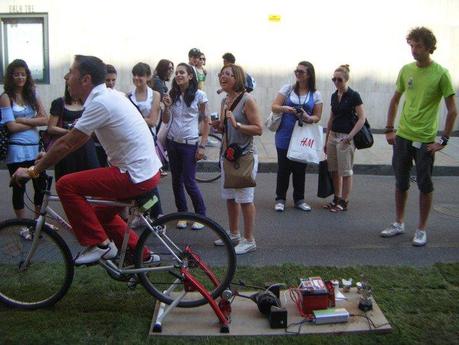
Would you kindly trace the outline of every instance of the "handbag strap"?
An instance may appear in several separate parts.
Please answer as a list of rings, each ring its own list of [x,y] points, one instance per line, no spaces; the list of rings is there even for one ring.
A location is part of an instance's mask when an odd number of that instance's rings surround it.
[[[229,108],[230,111],[233,111],[239,103],[243,97],[245,93],[246,92],[241,92],[241,93],[232,103]],[[224,123],[225,133],[225,144],[227,148],[228,146],[228,125],[226,115],[225,113]]]

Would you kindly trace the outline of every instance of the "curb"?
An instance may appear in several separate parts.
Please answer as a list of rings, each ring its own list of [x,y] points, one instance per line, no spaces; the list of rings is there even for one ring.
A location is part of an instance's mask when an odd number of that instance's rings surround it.
[[[389,176],[393,176],[393,170],[391,165],[365,164],[355,164],[353,169],[355,175],[370,175]],[[459,166],[434,166],[433,171],[433,176],[459,176]],[[277,173],[277,162],[259,162],[258,171],[260,173]],[[202,169],[199,171],[213,172],[217,171],[217,164],[213,163],[201,164]],[[307,173],[318,173],[318,165],[312,164],[308,164],[307,169]],[[4,164],[0,164],[0,170],[7,170],[6,165]],[[413,167],[411,175],[416,175],[415,171],[415,167]],[[51,168],[47,170],[53,169]]]

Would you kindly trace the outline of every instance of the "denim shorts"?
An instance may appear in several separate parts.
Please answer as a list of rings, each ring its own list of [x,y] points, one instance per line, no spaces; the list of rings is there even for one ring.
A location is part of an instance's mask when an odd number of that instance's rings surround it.
[[[407,191],[410,186],[410,173],[414,160],[416,169],[416,179],[419,190],[423,193],[429,193],[433,192],[432,174],[434,161],[434,153],[427,151],[427,147],[428,143],[414,143],[411,141],[398,136],[396,136],[396,140],[393,149],[393,153],[392,164],[396,180],[396,186],[399,191]]]

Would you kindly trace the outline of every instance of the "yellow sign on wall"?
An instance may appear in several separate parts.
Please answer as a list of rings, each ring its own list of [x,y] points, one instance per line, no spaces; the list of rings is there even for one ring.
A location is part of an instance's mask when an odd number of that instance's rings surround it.
[[[281,16],[276,14],[271,14],[270,16],[269,14],[268,20],[271,22],[280,22],[281,20]]]

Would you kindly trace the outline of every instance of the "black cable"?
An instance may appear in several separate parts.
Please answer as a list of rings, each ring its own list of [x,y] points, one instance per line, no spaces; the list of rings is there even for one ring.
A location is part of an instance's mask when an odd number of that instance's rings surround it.
[[[382,327],[384,326],[391,325],[388,322],[383,324],[377,325],[374,322],[370,317],[368,317],[366,313],[364,314],[350,314],[350,317],[361,317],[366,319],[368,323],[370,331],[373,327],[373,329],[377,329]]]
[[[304,318],[306,319],[301,320],[301,321],[289,324],[285,329],[285,333],[289,334],[293,334],[300,335],[301,333],[302,326],[306,323],[310,323],[314,320],[310,319],[311,320]],[[287,329],[294,326],[298,326],[298,330],[296,331],[290,331]]]

